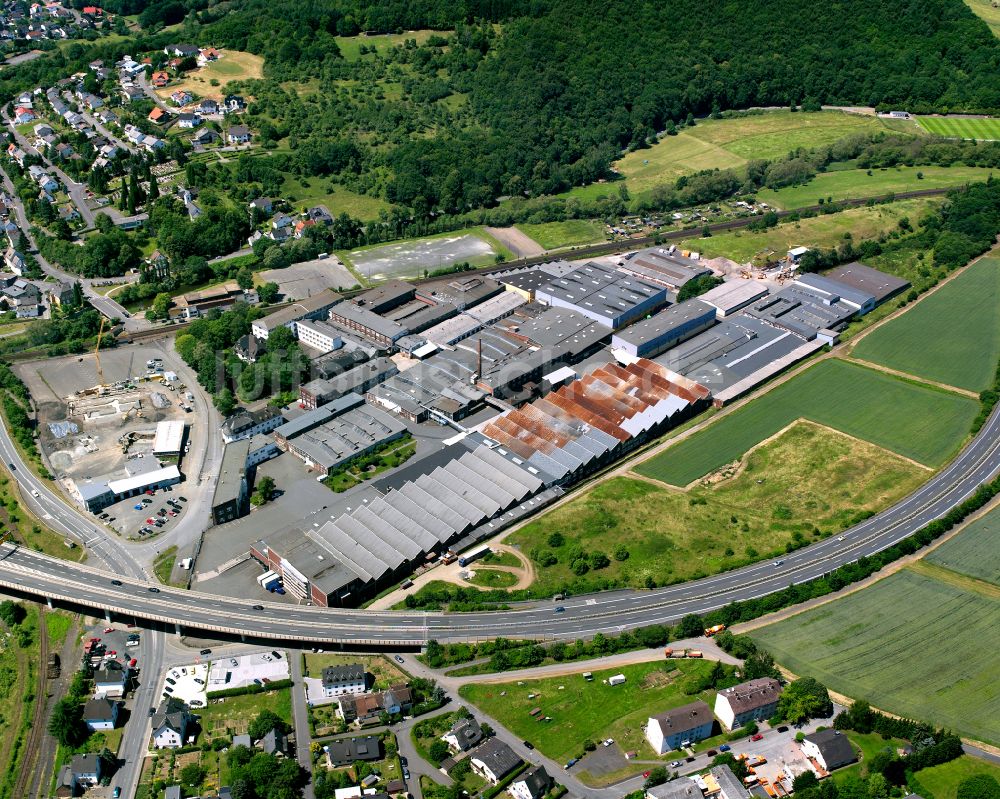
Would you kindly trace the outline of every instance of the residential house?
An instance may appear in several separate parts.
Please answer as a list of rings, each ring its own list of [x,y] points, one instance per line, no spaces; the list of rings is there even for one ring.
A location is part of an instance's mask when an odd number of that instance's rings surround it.
[[[75,293],[73,284],[67,283],[60,283],[55,286],[49,288],[49,301],[52,305],[57,306],[72,305],[75,300]]]
[[[15,145],[16,144],[10,143],[7,150],[9,158],[17,163],[20,167],[24,168],[24,161],[27,156],[25,152]]]
[[[159,124],[165,121],[168,115],[166,111],[158,106],[151,111],[147,117],[149,121]]]
[[[163,88],[169,83],[170,79],[169,73],[162,71],[154,71],[151,77],[151,83],[158,88]]]
[[[249,207],[251,214],[258,213],[269,215],[273,213],[273,202],[272,198],[266,197],[261,197],[253,200],[249,203]]]
[[[236,113],[244,111],[246,108],[246,104],[244,98],[238,95],[228,95],[224,98],[223,105],[225,113]]]
[[[251,412],[241,408],[225,419],[221,427],[221,432],[225,442],[230,443],[260,434],[270,433],[286,421],[279,410],[271,407],[265,407]]]
[[[234,351],[238,359],[246,363],[255,363],[266,351],[266,343],[250,333],[241,337],[234,347]]]
[[[348,765],[358,761],[373,762],[382,758],[382,741],[377,737],[371,736],[364,737],[335,739],[328,744],[327,753],[332,767],[338,767]]]
[[[548,793],[554,786],[554,780],[547,772],[543,766],[539,765],[525,771],[510,784],[508,791],[514,799],[540,799]]]
[[[646,789],[645,799],[702,799],[703,793],[698,784],[689,777],[683,777]]]
[[[245,125],[236,125],[230,127],[227,132],[227,142],[231,145],[235,145],[248,143],[251,139],[251,132]]]
[[[443,735],[441,739],[448,744],[450,750],[455,753],[468,751],[478,745],[483,739],[482,727],[474,718],[468,717],[454,722],[448,732]]]
[[[205,145],[213,143],[220,139],[220,135],[213,129],[205,127],[200,129],[192,138],[193,144]]]
[[[197,57],[200,53],[199,48],[193,45],[187,44],[177,44],[164,47],[164,53],[168,55],[172,55],[177,58]]]
[[[648,718],[646,737],[656,754],[661,755],[667,752],[710,737],[714,720],[709,706],[704,701],[697,701]]]
[[[114,661],[109,661],[105,668],[100,669],[95,672],[93,677],[94,683],[94,698],[123,697],[126,693],[129,675],[129,670],[119,665]]]
[[[82,754],[73,756],[70,763],[61,769],[58,783],[57,796],[62,797],[75,796],[84,791],[99,784],[103,774],[102,761],[98,754]]]
[[[128,103],[137,102],[144,98],[145,94],[141,88],[130,84],[122,84],[119,91],[124,102]],[[153,118],[151,113],[149,118],[154,121],[158,121],[162,115],[162,109],[153,109],[160,110],[161,114]]]
[[[217,60],[221,55],[220,51],[219,51],[213,47],[207,47],[209,48],[202,49],[197,57],[197,62],[199,66],[203,67],[212,62]]]
[[[219,103],[213,98],[203,98],[198,107],[199,114],[211,115],[218,114],[220,110]]]
[[[306,219],[302,220],[298,220],[294,226],[294,235],[297,239],[302,237],[309,228],[315,226],[316,223],[310,219]]]
[[[341,697],[338,702],[337,715],[347,723],[355,723],[362,727],[379,722],[382,714],[395,715],[406,713],[411,709],[413,700],[412,690],[404,685],[397,685],[384,692],[353,694],[347,694]]]
[[[367,685],[367,677],[363,665],[358,663],[336,666],[330,666],[323,669],[322,678],[323,692],[325,697],[334,697],[349,694],[363,694]]]
[[[772,678],[757,678],[719,691],[717,695],[714,710],[716,716],[727,731],[743,726],[751,721],[757,721],[770,718],[775,712],[781,692],[780,682]]]
[[[172,785],[166,787],[163,799],[183,799],[182,789],[180,785]]]
[[[119,707],[118,702],[113,702],[105,698],[88,700],[84,708],[83,719],[89,729],[93,731],[106,730],[111,730],[115,728],[118,719]]]
[[[327,226],[331,226],[334,220],[329,210],[323,205],[318,205],[308,209],[306,213],[307,218],[316,224]]]
[[[37,117],[32,109],[22,106],[20,106],[15,109],[15,114],[14,119],[16,124],[20,125],[29,123],[35,120]]]
[[[279,756],[283,756],[287,753],[288,743],[286,734],[277,728],[273,728],[257,743],[265,753]]]
[[[856,761],[857,756],[847,737],[840,730],[828,729],[806,735],[800,745],[803,754],[817,762],[821,768],[828,772]]]
[[[202,119],[197,114],[189,113],[182,113],[177,116],[177,123],[179,128],[192,129],[197,127],[202,123]]]
[[[170,100],[176,105],[181,106],[189,104],[193,101],[193,97],[190,92],[182,89],[178,89],[171,93]]]
[[[4,254],[4,262],[7,268],[16,275],[22,276],[27,269],[27,264],[23,255],[12,247],[8,247]]]
[[[247,734],[237,734],[232,737],[232,743],[233,747],[239,746],[243,746],[249,749],[253,750],[253,743],[251,737]]]
[[[473,771],[491,784],[496,785],[517,769],[524,762],[508,745],[496,738],[490,738],[471,753],[470,758],[470,764]]]
[[[750,793],[728,765],[722,765],[711,768],[709,774],[714,780],[719,790],[714,799],[750,799]]]
[[[177,748],[183,745],[186,739],[188,726],[191,720],[187,706],[180,699],[170,698],[162,701],[158,707],[152,718],[152,736],[154,747],[158,749],[165,748]]]

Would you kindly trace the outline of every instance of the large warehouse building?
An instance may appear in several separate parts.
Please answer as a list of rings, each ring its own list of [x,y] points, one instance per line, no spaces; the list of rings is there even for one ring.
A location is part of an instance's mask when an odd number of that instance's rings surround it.
[[[612,349],[621,350],[634,357],[646,357],[651,358],[693,336],[713,326],[716,322],[716,308],[697,299],[687,301],[670,307],[615,334],[611,339]]]
[[[185,432],[185,424],[183,420],[159,421],[156,427],[152,450],[153,454],[158,457],[179,457],[182,451]]]
[[[666,286],[658,285],[608,269],[593,263],[588,263],[560,278],[556,278],[536,290],[535,297],[537,301],[553,306],[575,310],[605,326],[616,330],[657,309],[666,301]]]

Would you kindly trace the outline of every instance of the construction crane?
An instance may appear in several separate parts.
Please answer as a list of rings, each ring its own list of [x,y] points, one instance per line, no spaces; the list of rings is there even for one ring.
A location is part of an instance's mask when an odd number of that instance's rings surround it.
[[[106,323],[106,318],[102,316],[98,335],[94,353],[95,355],[96,367],[99,380],[99,388],[104,388],[106,384],[102,367],[100,362],[99,353],[103,331]]]

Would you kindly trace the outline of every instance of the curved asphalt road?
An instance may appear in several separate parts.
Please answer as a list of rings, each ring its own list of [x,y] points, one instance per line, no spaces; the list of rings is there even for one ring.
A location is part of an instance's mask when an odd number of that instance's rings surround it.
[[[267,604],[255,611],[248,600],[166,588],[151,593],[151,584],[125,573],[120,562],[111,567],[113,574],[6,545],[0,553],[0,586],[130,617],[231,634],[278,640],[327,641],[362,645],[419,646],[432,638],[441,641],[473,641],[501,636],[539,639],[572,638],[673,621],[688,613],[704,613],[735,601],[760,597],[792,584],[815,578],[839,566],[884,549],[949,511],[1000,471],[1000,409],[996,410],[976,437],[951,464],[902,502],[841,534],[787,555],[780,564],[762,563],[701,580],[652,591],[599,594],[573,598],[560,605],[566,609],[558,613],[550,602],[509,611],[459,614],[352,610]],[[58,528],[79,526],[81,517],[52,495],[61,511],[51,514]],[[39,483],[27,470],[17,469],[14,477],[27,486]],[[0,452],[9,457],[5,432],[0,438]],[[51,509],[47,490],[39,499]],[[105,552],[104,557],[113,561],[119,553]],[[114,577],[123,585],[111,585]]]

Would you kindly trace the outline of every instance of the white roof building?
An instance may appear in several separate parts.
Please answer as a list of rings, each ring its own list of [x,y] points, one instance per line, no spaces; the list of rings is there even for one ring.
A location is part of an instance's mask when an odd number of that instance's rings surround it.
[[[183,442],[185,426],[183,420],[158,421],[153,444],[153,454],[157,456],[172,456],[180,454]]]

